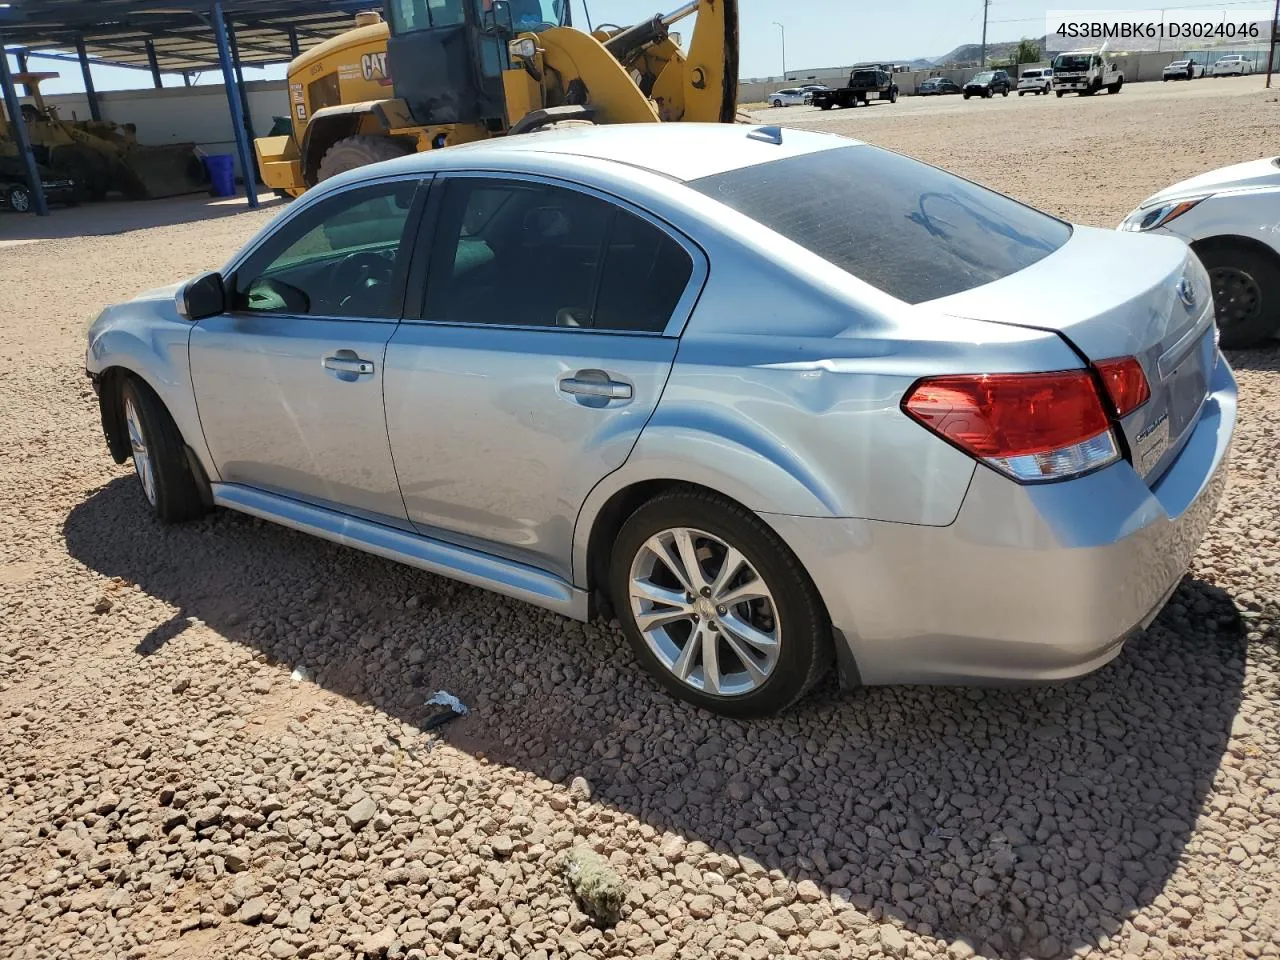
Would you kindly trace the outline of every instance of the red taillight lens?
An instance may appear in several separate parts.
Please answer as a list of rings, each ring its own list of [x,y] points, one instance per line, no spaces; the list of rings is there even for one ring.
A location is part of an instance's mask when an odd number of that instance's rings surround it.
[[[902,403],[904,411],[923,425],[961,449],[1020,481],[1060,479],[1096,468],[1118,457],[1118,451],[1095,382],[1087,369],[1046,373],[942,376],[920,380],[908,392]]]
[[[1094,366],[1101,378],[1117,416],[1123,417],[1142,406],[1151,397],[1149,385],[1139,361],[1133,357],[1124,357],[1095,362]]]

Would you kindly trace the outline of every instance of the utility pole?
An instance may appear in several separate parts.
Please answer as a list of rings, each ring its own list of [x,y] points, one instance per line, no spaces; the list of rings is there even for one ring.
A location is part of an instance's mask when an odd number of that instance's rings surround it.
[[[781,32],[782,75],[784,83],[787,79],[785,40],[785,27],[781,22],[774,21],[773,24],[779,27]],[[1280,4],[1280,0],[1276,1]]]
[[[1270,88],[1271,84],[1276,45],[1277,45],[1277,21],[1280,20],[1280,0],[1276,0],[1276,5],[1273,17],[1271,35],[1268,58],[1268,66],[1266,82],[1266,88]]]
[[[991,0],[983,0],[983,22],[980,65],[980,69],[985,68],[987,39],[988,15]],[[1280,0],[1276,1],[1280,4]]]

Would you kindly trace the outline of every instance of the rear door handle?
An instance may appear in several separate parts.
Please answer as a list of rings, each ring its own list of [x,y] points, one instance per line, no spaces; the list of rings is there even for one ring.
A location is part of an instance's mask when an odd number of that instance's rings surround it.
[[[365,360],[354,355],[349,356],[338,355],[323,358],[323,367],[327,370],[335,372],[365,376],[373,374],[375,367],[372,361]]]
[[[588,371],[579,371],[577,376],[559,381],[559,391],[573,396],[614,400],[628,400],[633,398],[633,389],[630,384],[609,379],[585,379],[581,377]]]

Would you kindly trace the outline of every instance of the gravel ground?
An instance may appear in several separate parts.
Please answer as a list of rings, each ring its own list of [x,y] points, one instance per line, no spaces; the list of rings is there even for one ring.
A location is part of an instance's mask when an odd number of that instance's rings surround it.
[[[615,628],[578,623],[227,512],[171,530],[150,520],[134,477],[108,460],[82,364],[84,327],[103,304],[216,264],[273,215],[271,209],[200,222],[205,206],[187,200],[154,209],[179,224],[148,229],[132,207],[128,234],[74,237],[77,213],[59,214],[61,230],[0,216],[0,239],[55,237],[5,249],[0,285],[0,436],[0,780],[0,955],[7,958],[446,957],[917,957],[1280,957],[1278,641],[1280,352],[1236,353],[1243,403],[1230,481],[1218,521],[1168,608],[1112,665],[1080,681],[1027,689],[878,688],[840,697],[830,687],[776,721],[742,724],[716,719],[669,700],[639,672]],[[1148,192],[1195,171],[1256,156],[1280,123],[1280,104],[1255,81],[1129,86],[1119,98],[912,102],[831,116],[794,110],[784,117],[872,139],[966,174],[1075,219],[1110,226]],[[572,899],[561,859],[579,845],[595,848],[626,883],[621,922],[600,930]],[[435,732],[421,732],[424,698],[441,687],[461,695],[472,715]]]

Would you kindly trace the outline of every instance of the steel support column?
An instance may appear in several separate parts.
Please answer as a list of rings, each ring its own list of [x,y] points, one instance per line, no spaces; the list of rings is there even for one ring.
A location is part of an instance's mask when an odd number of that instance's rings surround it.
[[[91,118],[95,121],[100,121],[102,117],[97,94],[94,86],[89,62],[83,35],[76,34],[76,50],[79,58],[84,84],[89,105]]]
[[[28,54],[24,51],[15,54],[15,57],[19,73],[25,73],[29,72],[29,67]]]
[[[247,136],[241,99],[237,87],[222,0],[213,0],[211,7],[211,24],[217,46],[241,169],[244,175],[246,197],[251,208],[258,208],[257,186],[253,179],[253,148]]]
[[[163,80],[156,53],[153,40],[146,40],[145,45],[148,59],[148,63],[151,73],[154,87],[157,89],[163,89]]]
[[[241,102],[246,132],[251,143],[257,139],[252,120],[250,104],[244,79],[239,47],[234,22],[228,19],[227,29],[238,93]],[[253,166],[252,174],[256,185],[258,177],[256,152],[252,154]]]
[[[298,32],[296,27],[290,26],[288,29],[288,34],[291,58],[296,59],[300,54],[300,46]]]
[[[32,150],[26,125],[22,118],[20,104],[4,50],[3,37],[0,35],[0,87],[9,121],[9,125],[18,146],[19,157],[22,161],[28,185],[31,189],[36,212],[39,216],[47,216],[49,211],[37,165]]]

